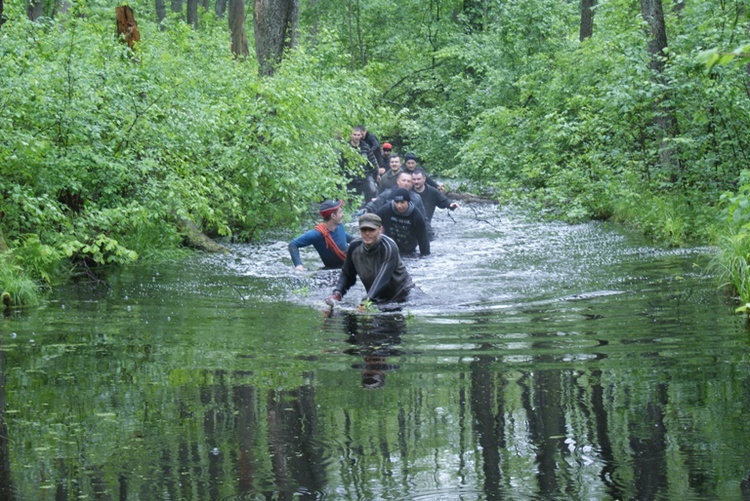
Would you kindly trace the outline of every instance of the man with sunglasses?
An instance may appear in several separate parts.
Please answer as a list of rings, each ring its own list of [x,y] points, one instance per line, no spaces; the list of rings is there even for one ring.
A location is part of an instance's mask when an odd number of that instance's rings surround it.
[[[377,214],[365,213],[359,219],[359,227],[361,239],[355,240],[350,244],[338,282],[331,296],[325,300],[329,305],[334,306],[356,282],[358,275],[367,293],[362,302],[370,301],[377,304],[405,301],[414,285],[401,259],[396,243],[384,234],[381,219]]]

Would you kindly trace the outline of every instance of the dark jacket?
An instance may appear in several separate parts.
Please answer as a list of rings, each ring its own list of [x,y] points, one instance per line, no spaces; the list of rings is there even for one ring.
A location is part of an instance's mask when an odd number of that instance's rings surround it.
[[[448,199],[444,193],[433,187],[425,184],[425,189],[421,192],[416,192],[412,190],[411,194],[415,193],[419,194],[424,205],[426,222],[430,222],[434,214],[436,207],[444,209],[450,209],[452,201]]]
[[[405,300],[414,285],[400,257],[397,244],[389,237],[382,235],[379,241],[367,250],[361,239],[354,240],[349,246],[346,259],[337,284],[334,290],[343,296],[356,282],[358,275],[367,293],[365,298],[377,303],[382,303]]]
[[[376,167],[383,168],[388,168],[383,157],[380,143],[378,139],[374,134],[369,131],[367,131],[362,141],[366,143],[373,156],[375,157],[377,163]]]
[[[425,184],[429,186],[431,186],[437,189],[440,185],[430,177],[425,170]],[[411,170],[410,170],[405,167],[404,166],[404,170],[408,171],[413,173],[415,171]],[[418,165],[417,167],[422,167]]]
[[[374,200],[369,201],[364,208],[366,212],[376,213],[383,207],[387,206],[392,201],[394,196],[393,193],[397,187],[396,185],[392,188],[388,189],[383,192]],[[411,202],[412,202],[419,213],[424,217],[425,213],[425,208],[420,195],[414,191],[410,191]]]
[[[397,244],[400,252],[405,255],[415,253],[418,245],[422,257],[430,254],[430,246],[426,224],[424,216],[416,210],[413,203],[409,202],[408,209],[403,213],[399,213],[395,207],[395,202],[391,202],[377,211],[377,215],[381,218],[385,234],[393,239]]]
[[[387,190],[396,187],[398,176],[400,173],[404,171],[403,168],[395,173],[389,168],[388,168],[386,172],[380,176],[381,178],[378,184],[378,194],[381,194]]]

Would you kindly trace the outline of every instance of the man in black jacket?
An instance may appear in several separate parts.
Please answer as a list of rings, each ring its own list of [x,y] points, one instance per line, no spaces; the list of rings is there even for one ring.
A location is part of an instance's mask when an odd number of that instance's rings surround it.
[[[395,241],[402,255],[414,255],[419,245],[420,256],[424,257],[430,254],[430,246],[425,219],[422,213],[416,210],[411,200],[411,193],[403,188],[397,188],[394,192],[393,201],[380,209],[376,212],[383,222],[384,233]]]
[[[454,210],[460,207],[458,203],[449,200],[444,193],[433,187],[426,184],[427,177],[425,171],[419,167],[414,170],[412,175],[413,185],[413,192],[416,192],[421,197],[424,207],[424,213],[428,231],[431,240],[434,239],[434,232],[431,227],[431,220],[437,207],[444,209]]]
[[[366,203],[364,208],[365,212],[377,213],[378,210],[392,202],[395,190],[399,188],[403,188],[408,191],[412,191],[413,185],[412,174],[402,171],[397,175],[396,182],[396,186],[385,190],[374,199]],[[417,210],[424,216],[425,214],[425,208],[423,203],[419,194],[412,193],[411,200]]]
[[[360,239],[355,240],[350,244],[338,282],[331,296],[325,300],[329,305],[334,306],[356,282],[358,275],[367,293],[360,306],[368,301],[375,303],[385,303],[406,300],[414,285],[401,259],[397,244],[390,238],[383,234],[382,222],[379,216],[367,213],[359,218]]]
[[[354,128],[350,136],[349,145],[362,156],[361,160],[359,164],[353,171],[350,170],[345,173],[349,179],[348,189],[363,194],[365,204],[377,195],[377,181],[379,165],[374,152],[371,147],[364,139],[365,131],[363,127],[358,126]],[[346,167],[346,160],[342,155],[342,167]]]

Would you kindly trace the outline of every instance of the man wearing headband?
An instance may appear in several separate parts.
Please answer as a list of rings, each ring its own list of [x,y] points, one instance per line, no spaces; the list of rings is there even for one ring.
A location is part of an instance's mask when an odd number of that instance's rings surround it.
[[[400,257],[397,244],[390,238],[384,235],[380,217],[374,214],[366,213],[359,218],[359,227],[361,239],[354,240],[349,247],[345,261],[338,282],[331,296],[325,300],[331,306],[336,304],[356,282],[358,275],[367,293],[361,302],[370,301],[377,303],[386,303],[406,300],[414,285]]]
[[[344,216],[343,207],[343,200],[335,201],[328,200],[321,203],[319,212],[324,221],[289,243],[288,248],[295,267],[299,270],[304,270],[305,268],[301,261],[299,249],[311,245],[316,249],[323,263],[325,268],[341,268],[344,262],[348,245],[353,239],[352,235],[347,234],[343,225],[341,224]]]

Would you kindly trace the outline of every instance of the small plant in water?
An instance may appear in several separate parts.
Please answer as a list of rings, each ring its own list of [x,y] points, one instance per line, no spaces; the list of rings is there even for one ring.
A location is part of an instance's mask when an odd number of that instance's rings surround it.
[[[361,313],[372,313],[377,312],[377,308],[376,307],[372,301],[368,299],[364,299],[359,305],[356,310]]]

